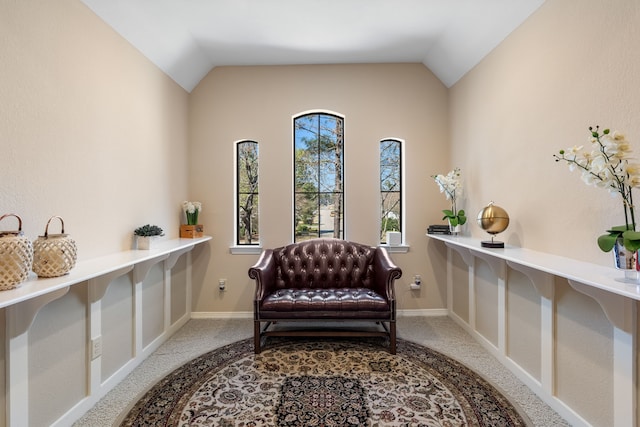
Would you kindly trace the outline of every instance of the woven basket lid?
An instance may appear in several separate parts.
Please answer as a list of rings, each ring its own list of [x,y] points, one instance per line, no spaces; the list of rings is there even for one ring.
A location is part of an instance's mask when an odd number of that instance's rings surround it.
[[[65,233],[63,234],[50,234],[37,236],[40,238],[46,239],[47,238],[64,238],[69,236],[69,234]]]
[[[62,217],[58,216],[52,216],[48,221],[45,228],[45,232],[44,235],[38,236],[39,239],[56,238],[65,238],[69,235],[68,234],[64,232],[64,222]],[[53,219],[57,219],[60,221],[61,225],[61,233],[55,234],[50,233],[48,232],[48,228],[50,224]]]

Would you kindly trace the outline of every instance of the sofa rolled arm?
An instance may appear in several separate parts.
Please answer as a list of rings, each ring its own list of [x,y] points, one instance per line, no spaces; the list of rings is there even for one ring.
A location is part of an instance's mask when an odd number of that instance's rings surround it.
[[[402,270],[394,264],[385,248],[381,247],[377,247],[374,254],[373,265],[375,276],[375,287],[378,292],[386,297],[390,301],[395,301],[394,281],[402,276]]]
[[[248,276],[256,281],[255,300],[257,302],[261,301],[268,292],[270,288],[274,286],[275,282],[276,270],[275,260],[272,249],[264,249],[255,265],[248,270]]]

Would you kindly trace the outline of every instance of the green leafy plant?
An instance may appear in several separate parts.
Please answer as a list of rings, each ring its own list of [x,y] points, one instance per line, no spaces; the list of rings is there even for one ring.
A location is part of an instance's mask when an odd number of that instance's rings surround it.
[[[465,224],[467,220],[464,210],[456,210],[456,204],[457,198],[462,194],[461,172],[459,168],[456,168],[445,175],[440,174],[431,176],[438,185],[440,189],[440,192],[445,194],[447,200],[451,200],[452,205],[451,209],[446,209],[442,211],[444,215],[442,219],[448,219],[449,223],[452,227]]]
[[[453,210],[447,210],[449,209],[441,211],[445,214],[442,219],[448,219],[450,225],[454,227],[458,225],[462,225],[466,223],[467,219],[466,214],[465,216],[465,211],[461,209],[456,212]]]
[[[164,236],[164,234],[163,229],[158,226],[154,225],[150,225],[149,224],[139,227],[134,230],[134,234],[137,236],[141,236],[145,237],[152,236]]]
[[[614,195],[621,194],[625,220],[625,225],[611,227],[605,234],[598,237],[597,242],[600,249],[605,252],[611,251],[619,238],[622,238],[624,247],[630,251],[636,251],[640,249],[640,232],[636,231],[635,211],[633,203],[632,188],[640,186],[640,164],[631,162],[631,146],[623,134],[605,129],[600,133],[599,126],[589,128],[592,150],[583,150],[583,146],[576,146],[563,150],[553,156],[557,162],[563,161],[568,164],[571,171],[578,170],[582,172],[581,178],[586,184],[606,189]]]

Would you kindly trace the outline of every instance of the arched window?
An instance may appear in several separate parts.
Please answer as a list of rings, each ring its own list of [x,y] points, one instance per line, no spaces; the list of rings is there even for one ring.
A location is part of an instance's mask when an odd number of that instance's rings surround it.
[[[380,142],[380,198],[381,202],[380,231],[380,243],[387,243],[387,231],[396,231],[401,232],[403,237],[402,208],[403,204],[402,189],[403,185],[402,178],[402,142],[397,139],[385,139]]]
[[[294,241],[296,242],[318,237],[344,238],[344,189],[343,185],[344,169],[344,118],[334,114],[315,112],[294,117]]]
[[[259,245],[260,234],[259,233],[259,203],[258,180],[258,143],[254,141],[244,140],[236,142],[236,245]]]

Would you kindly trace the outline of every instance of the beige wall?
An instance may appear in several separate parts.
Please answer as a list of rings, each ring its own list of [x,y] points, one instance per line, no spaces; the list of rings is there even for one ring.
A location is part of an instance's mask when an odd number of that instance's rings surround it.
[[[25,234],[32,240],[43,233],[46,222],[51,215],[60,215],[65,219],[66,231],[77,241],[80,260],[129,248],[133,229],[146,223],[154,223],[163,227],[169,236],[177,237],[180,220],[180,204],[187,196],[187,93],[152,64],[78,0],[42,1],[0,1],[0,155],[3,161],[0,170],[0,214],[15,213],[23,218]],[[16,229],[17,221],[5,218],[0,224],[0,230]]]
[[[406,241],[412,247],[408,254],[392,254],[405,273],[397,285],[399,305],[402,309],[444,308],[445,291],[436,284],[427,250],[426,227],[441,220],[440,210],[449,206],[430,178],[431,174],[447,171],[449,163],[447,141],[447,90],[432,73],[420,64],[389,64],[385,65],[336,65],[252,67],[217,67],[207,75],[190,96],[191,195],[204,203],[201,221],[213,237],[211,259],[202,288],[194,290],[194,311],[209,312],[251,311],[254,285],[247,276],[247,270],[257,259],[257,255],[231,255],[228,248],[234,244],[234,220],[233,157],[234,141],[252,139],[260,142],[260,222],[261,242],[264,247],[280,246],[292,241],[292,116],[317,108],[345,115],[346,238],[373,245],[377,244],[379,201],[379,140],[393,136],[405,140],[406,166]],[[422,274],[425,285],[421,292],[412,292],[407,288],[414,274]],[[219,277],[228,279],[227,292],[219,294],[217,286]]]
[[[569,172],[567,166],[554,162],[552,155],[560,149],[588,143],[588,127],[596,124],[626,133],[635,150],[636,158],[640,159],[640,59],[633,47],[640,45],[640,3],[633,0],[597,1],[548,0],[532,16],[474,69],[450,90],[451,150],[453,163],[461,167],[466,181],[466,208],[475,215],[490,200],[506,209],[512,219],[509,229],[499,237],[514,245],[611,266],[611,255],[600,252],[595,239],[610,226],[625,223],[620,197],[614,199],[605,191],[584,185],[578,172]],[[474,222],[468,229],[474,236],[486,237]]]

